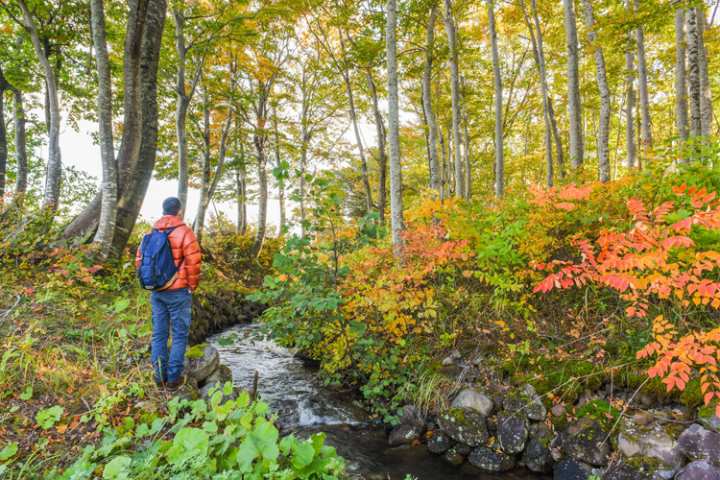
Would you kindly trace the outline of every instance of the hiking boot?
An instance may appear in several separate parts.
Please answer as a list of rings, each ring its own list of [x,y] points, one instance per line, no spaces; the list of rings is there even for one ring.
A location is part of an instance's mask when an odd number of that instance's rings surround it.
[[[167,382],[165,386],[168,391],[174,391],[178,390],[181,386],[185,384],[185,377],[184,375],[182,376],[176,380],[171,381]]]

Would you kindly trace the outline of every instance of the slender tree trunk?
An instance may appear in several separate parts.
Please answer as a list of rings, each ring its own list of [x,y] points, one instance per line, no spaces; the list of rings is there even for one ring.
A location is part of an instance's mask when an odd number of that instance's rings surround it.
[[[625,54],[626,82],[625,118],[626,128],[626,166],[629,168],[635,168],[637,164],[637,158],[635,138],[634,121],[635,96],[634,87],[634,56],[632,48],[627,47]],[[626,11],[630,12],[630,7],[629,0],[625,0]]]
[[[697,10],[693,8],[687,9],[687,44],[688,52],[689,82],[690,129],[690,135],[694,137],[698,136],[702,134],[701,94],[701,74],[700,70],[701,56],[698,38],[699,37],[698,26]]]
[[[202,106],[203,110],[202,153],[201,178],[200,196],[198,206],[197,214],[193,225],[196,237],[200,243],[202,240],[202,235],[205,221],[206,209],[209,204],[209,192],[211,169],[211,154],[210,150],[211,146],[210,131],[210,106],[208,90],[205,84],[202,93],[203,102]]]
[[[495,114],[495,195],[501,198],[504,194],[504,162],[503,121],[502,82],[499,57],[497,36],[495,23],[494,4],[494,0],[487,0],[488,16],[492,53],[493,72],[494,80]]]
[[[680,153],[680,157],[683,161],[687,160],[684,150],[686,142],[688,138],[688,112],[686,62],[685,10],[682,8],[677,8],[675,12],[675,105],[676,133],[678,137],[678,149]]]
[[[28,171],[26,141],[26,131],[25,126],[26,122],[22,92],[18,89],[13,89],[14,99],[14,117],[15,135],[16,173],[15,198],[21,200],[27,190],[28,175]]]
[[[441,189],[440,168],[438,160],[437,143],[438,131],[436,118],[432,103],[432,91],[431,86],[434,51],[434,39],[435,27],[437,16],[437,4],[434,0],[431,5],[429,15],[426,32],[425,61],[423,72],[422,87],[422,93],[423,105],[427,121],[429,165],[430,188],[434,190],[439,194]]]
[[[648,80],[643,27],[639,26],[636,30],[636,38],[638,58],[638,82],[641,126],[640,127],[640,141],[645,159],[648,158],[649,152],[653,145],[652,139],[648,85]],[[639,0],[634,0],[634,7],[636,11],[639,7]]]
[[[709,137],[712,133],[713,112],[712,97],[708,74],[708,62],[704,39],[705,25],[706,19],[704,6],[696,6],[698,50],[698,55],[701,98],[700,102],[701,120],[701,134],[705,137]]]
[[[17,0],[23,15],[25,28],[28,32],[45,77],[45,84],[47,93],[49,117],[48,140],[48,157],[43,202],[43,207],[53,211],[57,210],[59,204],[60,188],[62,173],[62,163],[59,143],[60,127],[60,110],[56,75],[51,66],[45,49],[42,44],[33,18],[24,0]]]
[[[387,60],[388,90],[388,111],[390,167],[391,226],[393,249],[396,258],[402,258],[403,252],[403,244],[402,231],[404,230],[403,213],[401,165],[399,138],[399,104],[398,81],[397,48],[396,44],[397,10],[396,0],[387,0],[386,7],[386,38]]]
[[[244,146],[244,142],[241,137],[240,126],[240,122],[236,120],[238,132],[235,138],[236,147],[234,152],[239,156],[235,171],[236,194],[237,206],[237,232],[242,235],[245,235],[247,231],[247,202],[246,179],[246,164]]]
[[[7,141],[6,121],[5,120],[4,105],[5,91],[8,87],[3,76],[1,68],[0,71],[0,208],[4,202],[5,189],[6,185],[6,174],[8,154]]]
[[[535,23],[531,24],[527,12],[524,0],[521,0],[521,5],[533,48],[535,62],[538,69],[543,107],[543,116],[545,127],[545,135],[546,183],[550,188],[554,182],[554,170],[552,148],[553,131],[550,116],[550,103],[545,66],[544,52],[542,45],[542,32],[539,26],[539,20],[535,0],[531,0],[533,18]]]
[[[591,0],[582,0],[585,22],[588,33],[588,38],[593,48],[596,68],[596,76],[600,98],[600,109],[598,125],[597,142],[597,149],[599,173],[599,178],[601,182],[608,182],[610,178],[609,147],[609,130],[611,110],[611,102],[606,70],[605,60],[602,48],[598,41],[597,34],[594,29],[594,16]]]
[[[266,236],[268,192],[266,166],[267,162],[265,149],[267,141],[267,134],[266,130],[267,120],[267,106],[270,89],[269,85],[261,84],[258,89],[259,93],[257,103],[255,108],[256,112],[256,124],[253,139],[256,151],[258,175],[259,194],[258,203],[258,222],[255,240],[251,250],[254,257],[259,256]]]
[[[461,138],[460,127],[461,117],[460,94],[459,71],[457,45],[457,37],[452,8],[452,0],[444,0],[445,12],[445,25],[448,39],[450,74],[451,72],[451,82],[452,128],[452,138],[454,147],[455,191],[456,196],[461,197],[466,197],[466,195],[463,179],[463,163],[460,136]]]
[[[445,137],[440,130],[438,141],[439,139],[440,152],[441,156],[440,161],[440,197],[442,201],[449,196],[447,189],[447,161],[445,145]]]
[[[573,0],[563,0],[564,18],[567,48],[568,102],[570,161],[573,169],[577,169],[582,165],[584,152],[583,143],[581,106],[579,84],[578,49],[578,45],[576,19],[574,11]]]
[[[102,167],[101,202],[101,209],[98,227],[94,241],[99,245],[101,257],[105,258],[109,255],[115,227],[117,211],[118,183],[112,128],[112,89],[110,67],[106,41],[105,14],[103,0],[91,0],[91,15],[93,43],[98,77],[98,89],[97,106]]]
[[[273,132],[274,138],[273,145],[274,149],[275,165],[280,175],[280,179],[277,179],[278,185],[278,198],[280,214],[280,234],[283,235],[287,227],[285,193],[285,182],[284,173],[282,170],[282,165],[280,151],[280,140],[278,128],[277,113],[277,107],[274,107],[273,112]]]
[[[125,185],[119,198],[116,231],[113,241],[112,251],[114,258],[120,258],[126,246],[132,230],[135,224],[151,178],[156,159],[158,126],[157,77],[161,41],[167,6],[166,0],[147,0],[144,29],[140,49],[139,78],[140,125],[141,137],[137,160],[129,166],[127,175],[123,177]],[[123,163],[119,162],[121,173]]]
[[[387,199],[386,185],[387,179],[386,133],[384,122],[381,111],[380,111],[376,85],[371,70],[366,70],[366,77],[371,98],[377,138],[378,138],[378,165],[379,169],[378,186],[378,209],[379,223],[384,224],[385,219]]]
[[[464,111],[463,116],[463,149],[464,171],[465,177],[464,179],[465,195],[468,200],[472,197],[472,176],[470,152],[470,140],[467,115]]]

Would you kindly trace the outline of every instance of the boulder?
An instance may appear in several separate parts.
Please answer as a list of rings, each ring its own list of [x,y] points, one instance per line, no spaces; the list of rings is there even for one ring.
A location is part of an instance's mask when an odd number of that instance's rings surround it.
[[[720,468],[711,464],[708,461],[702,460],[692,462],[682,469],[676,477],[676,480],[720,480]]]
[[[588,480],[592,472],[592,467],[586,464],[571,458],[567,458],[555,464],[553,470],[553,480]]]
[[[513,413],[522,410],[527,417],[532,420],[539,421],[544,420],[547,414],[547,410],[537,393],[532,385],[526,384],[521,388],[510,392],[505,398],[503,402],[503,406],[506,411]]]
[[[643,426],[637,424],[631,420],[626,420],[618,436],[618,449],[625,457],[632,458],[640,457],[644,460],[656,461],[657,465],[655,469],[657,476],[671,478],[685,463],[677,441],[667,432],[663,426],[658,424]]]
[[[498,416],[497,436],[500,445],[504,453],[513,454],[522,452],[525,447],[528,435],[528,420],[522,412],[518,412],[512,413],[508,412],[504,412]]]
[[[521,459],[521,464],[530,470],[537,473],[546,473],[550,471],[552,467],[553,460],[550,452],[549,445],[552,439],[552,433],[546,425],[542,424],[532,424],[529,430],[529,438]]]
[[[720,417],[716,416],[714,410],[706,408],[702,408],[698,413],[697,422],[707,429],[716,432],[720,433]]]
[[[463,443],[457,443],[454,448],[457,452],[464,456],[465,456],[469,455],[473,448],[473,447]]]
[[[607,464],[610,448],[607,432],[605,432],[598,422],[588,417],[583,417],[568,427],[563,435],[562,446],[564,453],[568,456],[579,461],[595,466],[603,466]]]
[[[185,363],[185,371],[187,376],[192,378],[199,384],[206,380],[218,367],[219,363],[219,353],[216,348],[210,345],[206,345],[200,357],[196,358],[186,358]]]
[[[217,369],[213,372],[204,380],[203,384],[203,388],[205,387],[217,385],[222,385],[227,382],[233,382],[233,377],[231,369],[227,365],[220,364]]]
[[[693,460],[706,460],[720,467],[720,433],[709,430],[698,424],[693,424],[684,431],[678,439],[679,448],[686,456]]]
[[[488,436],[487,428],[484,417],[476,411],[468,408],[451,408],[438,416],[438,425],[447,435],[456,441],[474,447],[482,444],[487,440]]]
[[[451,448],[447,450],[443,456],[443,459],[452,465],[458,466],[463,464],[465,460],[465,457],[456,451],[455,447],[451,447]]]
[[[402,414],[400,418],[399,423],[404,424],[411,425],[422,432],[425,429],[426,419],[425,417],[419,409],[413,405],[405,405],[402,409]]]
[[[436,431],[431,432],[430,437],[427,442],[427,447],[430,452],[437,454],[441,454],[447,451],[451,447],[453,442],[448,435],[443,432],[439,430],[434,430]]]
[[[390,446],[395,446],[411,444],[419,438],[422,432],[416,425],[401,424],[392,429],[389,435],[388,442]]]
[[[507,454],[499,450],[492,449],[484,446],[481,446],[473,449],[468,458],[469,463],[482,470],[488,472],[505,472],[515,468],[515,462],[513,456]]]
[[[461,391],[454,399],[451,405],[452,408],[469,408],[474,410],[481,414],[484,417],[489,416],[493,409],[493,403],[492,399],[483,393],[471,388],[468,388]]]

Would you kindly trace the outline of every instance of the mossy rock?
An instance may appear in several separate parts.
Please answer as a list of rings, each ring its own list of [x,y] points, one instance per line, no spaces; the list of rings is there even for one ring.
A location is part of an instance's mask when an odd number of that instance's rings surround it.
[[[487,426],[484,417],[479,413],[471,409],[465,408],[452,408],[438,416],[438,425],[449,437],[458,442],[466,444],[473,447],[483,444],[488,438]]]

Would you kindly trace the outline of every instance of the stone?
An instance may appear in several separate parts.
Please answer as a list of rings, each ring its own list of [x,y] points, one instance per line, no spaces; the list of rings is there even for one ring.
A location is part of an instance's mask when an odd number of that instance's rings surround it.
[[[568,427],[564,433],[562,443],[565,454],[570,457],[593,466],[603,466],[607,464],[608,458],[610,451],[609,441],[606,440],[608,436],[598,422],[587,417],[583,417]]]
[[[676,440],[668,433],[662,425],[656,424],[648,426],[641,426],[630,420],[626,420],[618,436],[618,450],[627,458],[639,457],[655,460],[659,463],[656,469],[659,476],[667,476],[672,477],[684,464],[684,458]],[[667,471],[663,475],[662,471]]]
[[[709,430],[698,424],[693,424],[684,431],[678,439],[679,448],[687,457],[693,460],[706,460],[720,467],[720,433]]]
[[[530,426],[529,434],[529,438],[521,459],[521,464],[530,470],[537,473],[546,473],[551,470],[553,461],[549,447],[552,437],[552,433],[548,427],[544,424],[534,424]]]
[[[203,355],[198,358],[186,358],[185,363],[185,371],[187,376],[192,378],[199,384],[206,380],[218,367],[219,363],[219,353],[216,348],[208,344],[203,351]]]
[[[515,468],[515,462],[513,457],[501,451],[496,450],[483,446],[473,449],[468,458],[469,463],[482,470],[488,472],[505,472]]]
[[[451,353],[442,360],[442,365],[445,366],[449,366],[453,365],[462,358],[462,356],[458,350],[453,350]]]
[[[483,444],[488,439],[488,434],[485,419],[481,414],[474,410],[466,408],[452,408],[438,416],[438,425],[445,433],[457,442],[464,443],[473,447]]]
[[[564,404],[559,403],[552,406],[551,412],[554,417],[562,417],[566,412],[566,408]]]
[[[652,477],[647,473],[629,464],[623,462],[623,463],[618,464],[611,467],[606,471],[602,478],[604,480],[652,480]]]
[[[703,408],[698,413],[697,422],[707,429],[716,432],[720,433],[720,417],[716,416],[713,409]]]
[[[465,457],[459,453],[457,451],[453,446],[452,448],[448,449],[443,456],[443,459],[452,465],[458,466],[463,464],[465,460]]]
[[[451,405],[452,408],[470,408],[480,413],[484,417],[489,416],[493,409],[493,401],[485,394],[474,389],[466,388],[459,393],[454,399]]]
[[[208,376],[203,383],[203,386],[214,385],[222,385],[227,382],[232,382],[233,378],[232,372],[230,368],[226,365],[220,364],[217,369]]]
[[[389,435],[388,442],[390,446],[395,446],[411,444],[419,438],[422,433],[415,425],[401,424],[392,429]]]
[[[520,412],[512,413],[504,412],[498,416],[497,435],[501,448],[504,452],[510,454],[521,453],[525,447],[528,435],[528,425],[527,418]]]
[[[527,383],[523,388],[523,394],[528,399],[528,403],[526,407],[527,416],[530,420],[539,421],[543,421],[547,414],[547,410],[540,397],[533,386]]]
[[[425,416],[421,412],[418,408],[413,405],[405,405],[402,410],[402,414],[399,422],[402,424],[406,424],[415,426],[420,431],[424,430],[426,422]]]
[[[436,430],[432,432],[430,437],[427,442],[427,447],[430,452],[437,454],[441,454],[447,451],[452,445],[452,440],[443,432],[439,430]]]
[[[553,480],[588,480],[592,472],[592,468],[588,465],[571,458],[567,458],[555,464],[553,470]]]
[[[634,413],[632,420],[636,425],[645,426],[650,424],[654,421],[654,416],[648,412],[644,411]]]
[[[463,443],[457,443],[454,448],[457,452],[464,456],[465,456],[469,455],[473,448],[473,447]]]
[[[682,469],[675,478],[678,480],[720,480],[720,468],[711,464],[708,461],[702,460],[692,462]]]

